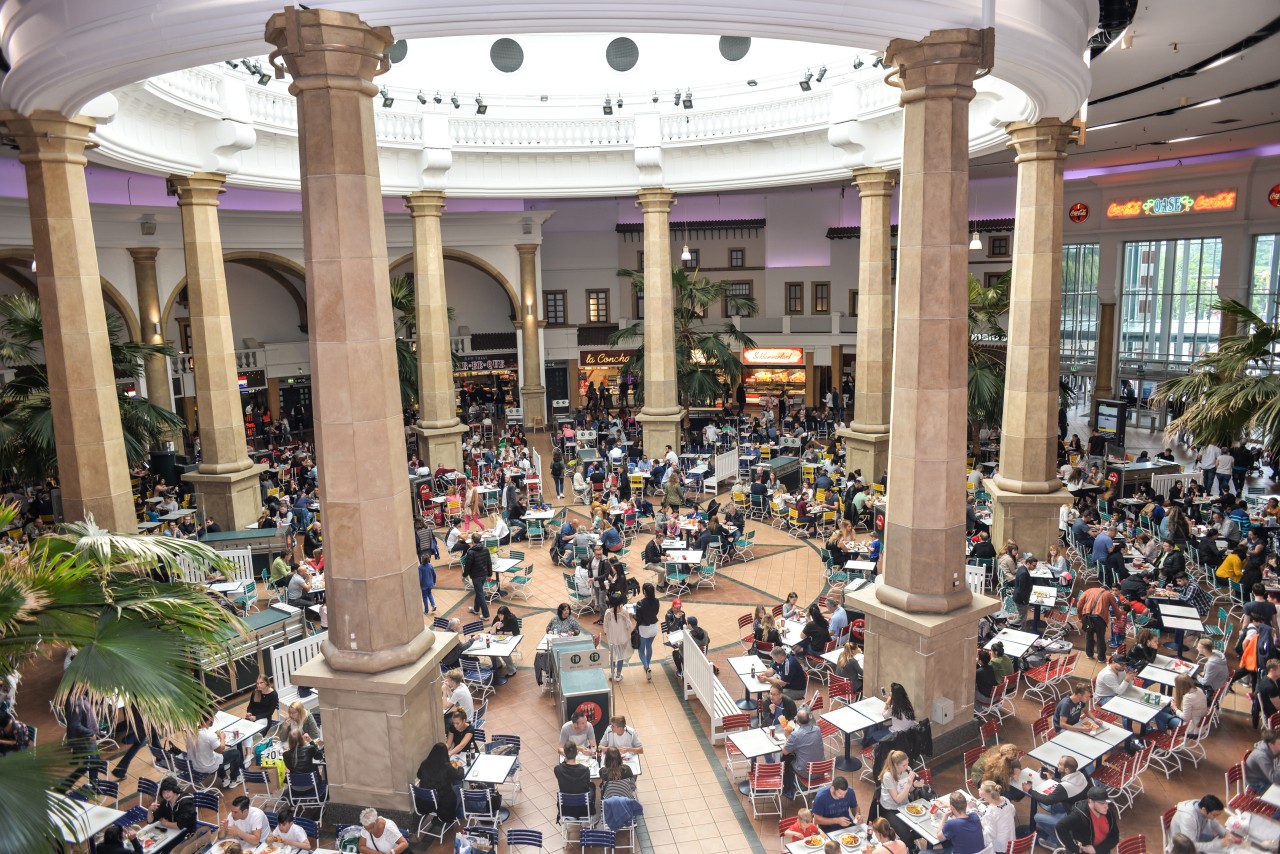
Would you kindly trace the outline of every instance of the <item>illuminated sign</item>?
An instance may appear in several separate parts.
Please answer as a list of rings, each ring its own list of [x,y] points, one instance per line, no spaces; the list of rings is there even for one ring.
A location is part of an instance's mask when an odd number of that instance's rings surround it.
[[[626,364],[634,354],[634,350],[598,350],[582,351],[581,356],[581,362],[582,366],[601,367],[620,367]]]
[[[464,358],[457,363],[456,370],[460,372],[483,372],[517,370],[518,362],[515,354],[504,355]]]
[[[1083,203],[1074,203],[1069,210],[1069,217],[1072,222],[1079,223],[1084,222],[1088,217],[1090,212],[1088,206]]]
[[[804,363],[804,351],[799,348],[753,348],[744,350],[742,360],[745,365],[798,365]]]
[[[1268,202],[1274,207],[1280,208],[1280,183],[1271,188],[1268,194]]]
[[[1113,202],[1108,205],[1106,215],[1108,219],[1124,219],[1142,216],[1164,216],[1234,210],[1237,198],[1237,191],[1232,189],[1212,193],[1195,195],[1179,194]]]

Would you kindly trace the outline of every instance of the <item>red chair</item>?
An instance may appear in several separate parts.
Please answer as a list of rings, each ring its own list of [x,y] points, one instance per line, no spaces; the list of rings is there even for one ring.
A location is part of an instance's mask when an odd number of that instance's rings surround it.
[[[757,762],[750,772],[748,778],[750,788],[748,796],[752,807],[753,817],[758,818],[764,814],[782,815],[781,798],[783,786],[783,763]],[[777,809],[772,812],[761,813],[758,802],[762,799],[773,804]]]
[[[738,626],[741,637],[741,641],[744,651],[751,652],[755,641],[753,627],[754,619],[751,613],[738,617]]]
[[[999,720],[989,720],[980,725],[979,731],[981,740],[984,747],[991,746],[987,743],[995,744],[999,744],[999,734],[1001,723]]]
[[[1033,743],[1038,745],[1042,744],[1052,738],[1055,734],[1051,716],[1046,716],[1036,720],[1033,726]]]
[[[1117,847],[1117,854],[1146,854],[1147,850],[1146,845],[1146,840],[1144,834],[1137,834],[1137,835],[1121,840]]]
[[[1243,763],[1239,763],[1229,768],[1225,774],[1225,799],[1229,802],[1235,797],[1244,792],[1244,768]]]
[[[846,678],[832,673],[828,687],[828,695],[832,708],[835,708],[837,701],[842,702],[847,705],[855,702],[855,693],[852,688],[852,682]]]
[[[777,619],[781,618],[783,611],[783,604],[779,604],[774,606],[771,610],[772,615]]]
[[[787,831],[792,830],[797,826],[799,822],[798,817],[794,816],[782,819],[779,823],[778,835],[781,846],[781,854],[789,854],[785,835]]]
[[[1009,843],[1006,854],[1031,854],[1034,848],[1036,838],[1036,834],[1034,833],[1028,836],[1014,839]]]
[[[1172,840],[1171,828],[1172,822],[1177,810],[1176,806],[1170,808],[1163,813],[1161,817],[1161,826],[1163,846],[1162,851],[1168,851]]]
[[[739,713],[725,716],[722,720],[722,732],[726,734],[736,732],[742,732],[751,728],[751,715],[747,713]],[[735,766],[735,760],[748,761],[732,741],[726,738],[725,743],[726,763],[731,779],[736,779]]]
[[[831,784],[834,774],[834,758],[816,762],[811,762],[803,773],[797,773],[798,793],[808,807],[808,794],[816,794],[823,787]]]
[[[966,789],[972,793],[971,784],[971,771],[972,767],[985,751],[984,747],[976,747],[964,752],[963,757],[964,780]]]

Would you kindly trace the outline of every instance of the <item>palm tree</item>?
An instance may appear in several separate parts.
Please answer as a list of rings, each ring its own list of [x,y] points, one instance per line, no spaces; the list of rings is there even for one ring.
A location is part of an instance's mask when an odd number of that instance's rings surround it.
[[[416,337],[416,302],[414,281],[411,276],[395,276],[390,280],[392,305],[395,322],[397,368],[403,409],[409,410],[418,404],[418,374],[416,346],[408,339]],[[451,352],[451,361],[456,371],[459,360],[457,354]],[[455,315],[452,307],[446,309],[448,319],[453,320]]]
[[[85,698],[96,712],[115,714],[117,698],[123,696],[164,736],[192,730],[216,701],[211,693],[192,673],[244,630],[240,621],[225,610],[199,585],[157,579],[179,577],[180,563],[230,569],[207,545],[175,538],[115,534],[99,528],[89,519],[38,540],[26,554],[0,554],[0,676],[14,672],[52,647],[72,645],[79,650],[62,675],[53,699],[60,706],[70,699]],[[77,759],[55,738],[45,737],[37,747],[0,758],[0,851],[50,850],[50,840],[59,838],[54,819],[67,816],[64,804],[46,794],[61,787]],[[0,529],[9,528],[18,510],[11,505],[0,505]]]
[[[997,424],[1002,420],[1006,372],[1003,344],[1007,338],[1007,332],[1000,324],[1000,320],[1007,315],[1009,307],[1011,270],[985,286],[973,273],[968,276],[969,305],[968,310],[969,337],[968,354],[968,422],[975,456],[979,447],[978,432],[982,424]]]
[[[1235,317],[1242,334],[1220,337],[1216,351],[1202,356],[1193,363],[1187,375],[1160,381],[1153,399],[1158,406],[1170,401],[1185,401],[1184,411],[1168,427],[1168,431],[1188,431],[1198,443],[1213,442],[1225,446],[1242,437],[1256,436],[1270,454],[1280,452],[1280,374],[1275,373],[1280,340],[1280,323],[1267,321],[1241,302],[1226,299],[1215,301],[1210,307],[1225,316]]]
[[[0,390],[0,469],[15,472],[20,480],[39,480],[56,473],[57,461],[47,372],[43,359],[43,323],[38,298],[26,293],[0,297],[0,363],[17,370],[17,376]],[[119,387],[117,397],[129,465],[141,464],[150,449],[184,428],[184,421],[172,411],[154,405],[141,396],[130,397]],[[137,379],[141,377],[145,360],[152,355],[174,355],[171,347],[127,341],[122,320],[116,315],[108,314],[106,318],[113,372],[117,379]]]
[[[682,404],[687,406],[714,402],[721,397],[725,383],[732,389],[741,381],[743,369],[741,359],[733,350],[754,347],[756,343],[727,320],[719,326],[707,322],[708,307],[722,300],[729,315],[752,316],[759,310],[755,298],[732,294],[732,283],[725,281],[713,282],[676,264],[672,270],[672,285],[674,289],[674,312],[677,385]],[[644,368],[643,321],[638,321],[610,335],[610,345],[635,343],[639,345],[624,371],[642,378]],[[637,293],[643,296],[644,284],[643,271],[618,270],[618,275],[629,278]],[[636,403],[643,402],[643,382],[636,389]]]

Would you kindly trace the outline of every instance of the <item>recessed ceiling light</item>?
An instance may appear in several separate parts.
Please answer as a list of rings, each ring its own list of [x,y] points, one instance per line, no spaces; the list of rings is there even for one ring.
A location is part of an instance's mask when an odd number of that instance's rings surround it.
[[[1199,135],[1191,135],[1193,136],[1188,136],[1176,138],[1168,140],[1168,143],[1175,143],[1189,141],[1199,138]]]
[[[539,98],[540,102],[547,102],[549,99],[548,95],[542,94]]]
[[[1244,50],[1221,57],[1200,69],[1197,73],[1201,73],[1221,66],[1235,59],[1244,55]]]
[[[750,87],[756,87],[759,83],[754,79],[747,80],[747,85]]]
[[[1186,109],[1192,109],[1216,105],[1221,103],[1222,99],[1217,97],[1191,105]]]

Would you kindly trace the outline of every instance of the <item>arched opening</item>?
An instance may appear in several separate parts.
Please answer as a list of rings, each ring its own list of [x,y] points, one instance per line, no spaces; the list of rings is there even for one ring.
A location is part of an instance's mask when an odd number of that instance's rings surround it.
[[[446,303],[455,313],[451,323],[451,334],[457,334],[458,327],[467,327],[473,334],[511,332],[520,300],[516,287],[497,268],[482,258],[461,250],[445,248],[443,254],[445,261]],[[391,277],[412,274],[413,252],[396,259],[389,264]],[[495,311],[496,305],[501,303],[504,298],[508,312]]]
[[[279,255],[257,251],[238,251],[224,254],[229,307],[237,349],[248,339],[276,343],[307,340],[307,316],[305,270],[301,264]],[[176,342],[179,350],[189,351],[185,322],[187,315],[186,280],[184,276],[170,293],[164,307],[162,328],[166,329],[166,338]]]
[[[32,248],[18,247],[0,250],[0,295],[26,292],[38,297],[38,287],[35,274],[31,269],[34,254]],[[141,342],[140,322],[129,301],[108,280],[100,277],[105,308],[108,313],[117,315],[122,320],[129,342]]]

